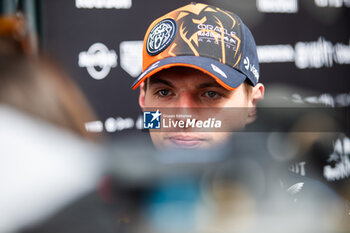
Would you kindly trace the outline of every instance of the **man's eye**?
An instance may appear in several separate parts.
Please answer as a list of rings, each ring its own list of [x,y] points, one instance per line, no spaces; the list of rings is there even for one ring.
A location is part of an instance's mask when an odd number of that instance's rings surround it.
[[[170,94],[170,91],[165,89],[161,89],[163,90],[159,90],[158,93],[160,96],[166,96]]]
[[[204,93],[204,97],[205,96],[209,98],[215,98],[219,97],[219,94],[217,92],[213,91],[208,91]]]

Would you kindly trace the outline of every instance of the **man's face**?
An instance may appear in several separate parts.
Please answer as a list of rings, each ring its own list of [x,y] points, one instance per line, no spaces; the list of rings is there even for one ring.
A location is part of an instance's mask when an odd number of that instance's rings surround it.
[[[157,73],[147,80],[147,86],[140,86],[140,92],[139,103],[142,108],[175,108],[179,109],[198,108],[231,108],[250,109],[246,107],[255,107],[255,101],[263,96],[263,86],[258,84],[256,87],[247,87],[253,89],[248,92],[246,84],[242,84],[234,90],[230,91],[221,86],[210,76],[198,70],[184,67],[173,67],[175,68],[166,69]],[[158,148],[171,147],[194,148],[206,148],[217,145],[226,141],[232,133],[226,132],[190,132],[186,131],[172,132],[164,132],[150,131],[150,135],[154,145]],[[236,116],[235,122],[241,122],[241,127],[252,121],[249,110],[244,113]],[[257,89],[261,96],[256,95]]]

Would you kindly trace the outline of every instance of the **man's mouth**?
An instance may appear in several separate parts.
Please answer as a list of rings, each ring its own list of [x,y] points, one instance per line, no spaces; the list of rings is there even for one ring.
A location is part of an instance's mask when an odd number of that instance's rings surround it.
[[[184,148],[194,148],[198,147],[205,142],[208,141],[207,139],[203,138],[187,136],[170,136],[168,137],[167,137],[174,146]]]

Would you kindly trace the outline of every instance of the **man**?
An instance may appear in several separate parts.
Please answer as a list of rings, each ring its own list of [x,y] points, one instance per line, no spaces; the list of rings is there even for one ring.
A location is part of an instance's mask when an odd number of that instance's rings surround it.
[[[133,85],[133,90],[140,86],[139,104],[142,109],[153,108],[176,108],[180,110],[188,108],[209,108],[213,109],[234,108],[240,108],[245,109],[244,113],[232,117],[232,122],[238,122],[235,128],[240,128],[254,120],[254,109],[258,100],[262,99],[264,95],[264,87],[259,81],[259,66],[255,42],[251,33],[238,16],[230,12],[209,5],[198,3],[192,3],[173,11],[155,20],[148,29],[144,38],[143,55],[143,72]],[[226,141],[231,133],[225,132],[196,132],[181,130],[174,132],[151,130],[150,135],[155,146],[159,148],[171,146],[190,148],[209,147]]]

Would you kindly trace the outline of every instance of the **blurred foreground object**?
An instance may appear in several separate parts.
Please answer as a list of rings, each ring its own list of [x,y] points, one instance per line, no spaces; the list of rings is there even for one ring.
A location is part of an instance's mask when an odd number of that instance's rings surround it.
[[[350,110],[349,106],[337,105],[329,105],[330,101],[325,101],[310,103],[299,98],[293,97],[297,93],[302,96],[313,96],[316,94],[306,90],[293,88],[285,86],[278,85],[271,86],[265,100],[261,103],[258,113],[258,123],[268,133],[268,144],[274,146],[270,148],[270,153],[278,160],[287,162],[287,169],[298,176],[311,178],[319,181],[331,188],[350,202]],[[274,110],[269,112],[268,108]]]
[[[27,28],[26,21],[21,13],[17,13],[16,15],[8,15],[0,17],[0,50],[1,54],[7,56],[10,60],[13,56],[24,55],[31,56],[35,54],[35,49],[31,40],[31,36]]]
[[[37,117],[74,132],[81,136],[89,138],[96,137],[96,135],[88,134],[85,129],[84,122],[95,120],[95,116],[81,92],[75,84],[62,70],[57,64],[47,58],[43,57],[34,56],[28,41],[25,24],[23,18],[15,16],[0,17],[0,103],[11,106],[35,117]]]
[[[313,114],[313,122],[333,122],[340,113],[341,120],[344,112],[324,111],[320,108],[313,109],[288,106],[284,102],[285,109],[271,109],[265,108],[257,110],[258,121],[244,132],[235,132],[227,145],[203,150],[178,149],[156,150],[142,139],[132,138],[119,139],[111,145],[108,163],[110,176],[101,192],[102,203],[92,202],[97,199],[91,195],[76,202],[42,224],[30,229],[25,233],[56,232],[113,232],[132,233],[136,232],[149,233],[209,233],[218,232],[229,233],[233,232],[248,233],[264,232],[275,233],[346,233],[350,228],[349,201],[342,198],[325,184],[311,178],[292,173],[287,168],[297,159],[306,157],[316,142],[329,139],[343,131],[341,122],[324,125],[314,124],[310,126],[308,115]],[[307,175],[313,175],[319,171],[308,166]],[[311,153],[316,166],[320,153]],[[338,191],[342,186],[333,190]]]
[[[16,232],[21,229],[41,222],[80,197],[94,190],[103,170],[103,163],[100,149],[65,130],[60,129],[52,125],[31,117],[11,108],[0,105],[0,185],[1,189],[0,196],[0,217],[0,232]]]
[[[94,191],[103,171],[103,151],[93,140],[97,139],[97,135],[90,135],[85,130],[84,125],[86,121],[95,119],[94,115],[80,91],[76,86],[55,63],[41,57],[32,55],[31,46],[28,46],[24,20],[15,16],[0,17],[0,189],[0,232],[16,232],[42,222],[82,196]]]
[[[153,151],[148,149],[141,141],[133,140],[133,144],[140,145],[139,149],[130,149],[132,145],[125,142],[115,144],[113,160],[109,163],[115,182],[115,205],[121,207],[125,216],[129,221],[120,223],[124,230],[119,232],[150,232],[154,233],[181,232],[281,232],[347,232],[349,225],[349,207],[345,201],[325,185],[312,179],[291,174],[286,168],[287,161],[276,160],[270,152],[272,147],[279,145],[272,145],[268,148],[268,133],[239,132],[235,134],[230,142],[226,147],[203,150],[175,150]]]

